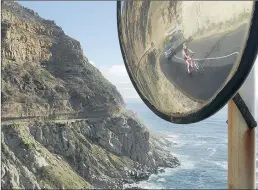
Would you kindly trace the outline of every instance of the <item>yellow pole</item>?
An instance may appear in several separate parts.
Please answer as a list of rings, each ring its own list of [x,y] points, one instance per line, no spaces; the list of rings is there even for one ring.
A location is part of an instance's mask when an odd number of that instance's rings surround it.
[[[249,128],[233,100],[230,100],[228,104],[228,189],[256,189],[256,152],[255,148],[256,138],[256,128]],[[254,67],[252,71],[243,85],[240,90],[239,93],[255,119],[255,74]]]

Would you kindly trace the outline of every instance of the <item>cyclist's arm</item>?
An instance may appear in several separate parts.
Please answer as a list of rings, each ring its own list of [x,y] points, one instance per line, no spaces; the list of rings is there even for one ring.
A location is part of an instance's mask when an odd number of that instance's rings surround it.
[[[184,56],[188,57],[183,49],[182,54],[183,52],[183,58]]]
[[[186,54],[183,50],[183,57],[186,57],[187,59],[191,58],[187,55]]]
[[[195,53],[192,51],[191,51],[188,47],[188,49],[191,53]]]

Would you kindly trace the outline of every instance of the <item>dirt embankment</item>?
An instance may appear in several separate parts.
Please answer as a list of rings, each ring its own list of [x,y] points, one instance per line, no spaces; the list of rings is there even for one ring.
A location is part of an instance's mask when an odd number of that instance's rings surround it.
[[[250,22],[250,18],[252,10],[253,2],[251,1],[183,1],[181,9],[182,19],[181,23],[183,30],[185,38],[187,38],[190,36],[197,38],[211,35],[229,31],[233,30],[241,25],[241,24]]]

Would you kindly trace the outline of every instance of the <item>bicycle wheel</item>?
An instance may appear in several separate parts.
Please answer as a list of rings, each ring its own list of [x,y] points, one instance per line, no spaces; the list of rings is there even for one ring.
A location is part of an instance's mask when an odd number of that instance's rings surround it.
[[[203,74],[204,73],[204,69],[203,64],[199,64],[199,69],[201,74],[202,73]]]
[[[203,74],[204,70],[202,65],[198,62],[194,62],[195,69],[197,73]]]
[[[194,61],[194,66],[196,69],[197,72],[199,69],[199,65],[195,62]]]

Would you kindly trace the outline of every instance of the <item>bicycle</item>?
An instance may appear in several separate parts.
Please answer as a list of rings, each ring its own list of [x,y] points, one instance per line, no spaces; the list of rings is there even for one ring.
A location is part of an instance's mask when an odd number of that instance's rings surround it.
[[[198,62],[195,62],[197,61],[193,58],[186,59],[191,62],[188,63],[190,63],[190,73],[189,73],[190,75],[194,72],[198,73],[203,74],[204,70],[203,66]],[[191,58],[194,54],[196,53],[192,53]],[[191,66],[192,64],[193,66],[192,68]]]

